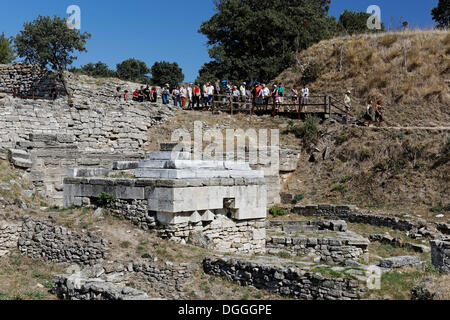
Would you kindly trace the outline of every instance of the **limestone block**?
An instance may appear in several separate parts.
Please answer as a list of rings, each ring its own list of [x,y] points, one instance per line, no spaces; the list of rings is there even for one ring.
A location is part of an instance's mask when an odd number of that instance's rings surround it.
[[[182,213],[176,214],[164,212],[157,212],[156,218],[157,217],[158,222],[164,225],[172,225],[181,224],[185,223],[185,224],[189,223],[192,213]]]
[[[210,222],[214,220],[215,218],[215,216],[213,212],[209,210],[206,210],[204,214],[202,216],[202,221],[206,222]]]
[[[158,152],[150,152],[148,155],[148,159],[151,160],[190,160],[191,158],[191,153],[187,152],[178,152],[164,151],[160,151]]]
[[[195,224],[201,222],[202,220],[202,218],[198,211],[195,211],[190,217],[190,222]]]

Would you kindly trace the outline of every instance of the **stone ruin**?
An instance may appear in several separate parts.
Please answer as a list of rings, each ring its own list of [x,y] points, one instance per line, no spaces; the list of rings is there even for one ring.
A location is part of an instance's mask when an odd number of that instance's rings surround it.
[[[146,230],[156,229],[161,237],[182,243],[190,243],[222,252],[261,253],[265,251],[266,234],[265,229],[265,221],[267,214],[267,190],[263,171],[252,170],[247,162],[190,160],[191,154],[184,149],[179,152],[172,150],[177,144],[164,144],[159,152],[150,152],[147,160],[135,162],[116,162],[113,167],[116,172],[134,170],[134,176],[127,178],[117,178],[103,177],[108,173],[108,169],[80,170],[75,169],[70,172],[70,177],[64,179],[64,207],[96,204],[102,193],[113,195],[114,199],[108,206],[114,214],[122,216]]]

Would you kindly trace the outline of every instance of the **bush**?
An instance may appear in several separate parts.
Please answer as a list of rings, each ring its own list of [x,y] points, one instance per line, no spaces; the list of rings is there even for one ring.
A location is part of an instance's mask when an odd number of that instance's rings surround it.
[[[309,64],[308,64],[304,71],[302,75],[301,82],[304,84],[312,83],[316,81],[320,75],[321,72],[323,67],[320,63],[316,63],[314,62]]]
[[[288,212],[284,209],[276,205],[277,206],[272,207],[269,212],[273,217],[285,216],[288,215]]]
[[[106,206],[115,201],[115,199],[114,195],[108,193],[102,192],[98,197],[97,201],[100,206]]]
[[[312,143],[313,144],[317,143],[319,136],[319,118],[312,116],[307,116],[305,123],[301,126],[292,123],[289,130],[298,138],[302,139],[305,146],[309,147]]]
[[[294,204],[295,204],[302,201],[305,197],[305,195],[303,194],[297,194],[294,198],[294,202],[293,200]]]

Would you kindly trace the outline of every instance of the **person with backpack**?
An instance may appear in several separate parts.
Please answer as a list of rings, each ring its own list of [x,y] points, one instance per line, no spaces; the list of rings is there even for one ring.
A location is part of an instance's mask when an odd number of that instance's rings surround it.
[[[278,87],[279,99],[279,103],[282,104],[284,103],[284,97],[285,89],[283,85],[281,84],[279,84]]]
[[[277,111],[279,111],[280,99],[279,87],[276,86],[278,85],[274,85],[274,88],[272,92],[272,97],[274,104],[274,109],[275,107]]]
[[[381,100],[380,99],[377,103],[377,105],[375,111],[375,117],[376,125],[379,126],[382,124],[380,123],[384,121],[383,114],[383,109],[382,105],[383,101]]]
[[[373,101],[371,100],[369,100],[364,117],[364,121],[367,126],[370,126],[373,120]]]

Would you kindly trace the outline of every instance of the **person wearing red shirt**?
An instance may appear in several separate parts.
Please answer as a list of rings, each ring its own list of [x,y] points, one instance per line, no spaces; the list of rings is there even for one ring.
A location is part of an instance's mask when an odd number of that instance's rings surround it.
[[[192,105],[194,108],[196,103],[197,104],[197,108],[201,107],[200,106],[200,102],[201,92],[199,84],[195,85],[193,92],[193,103]]]

